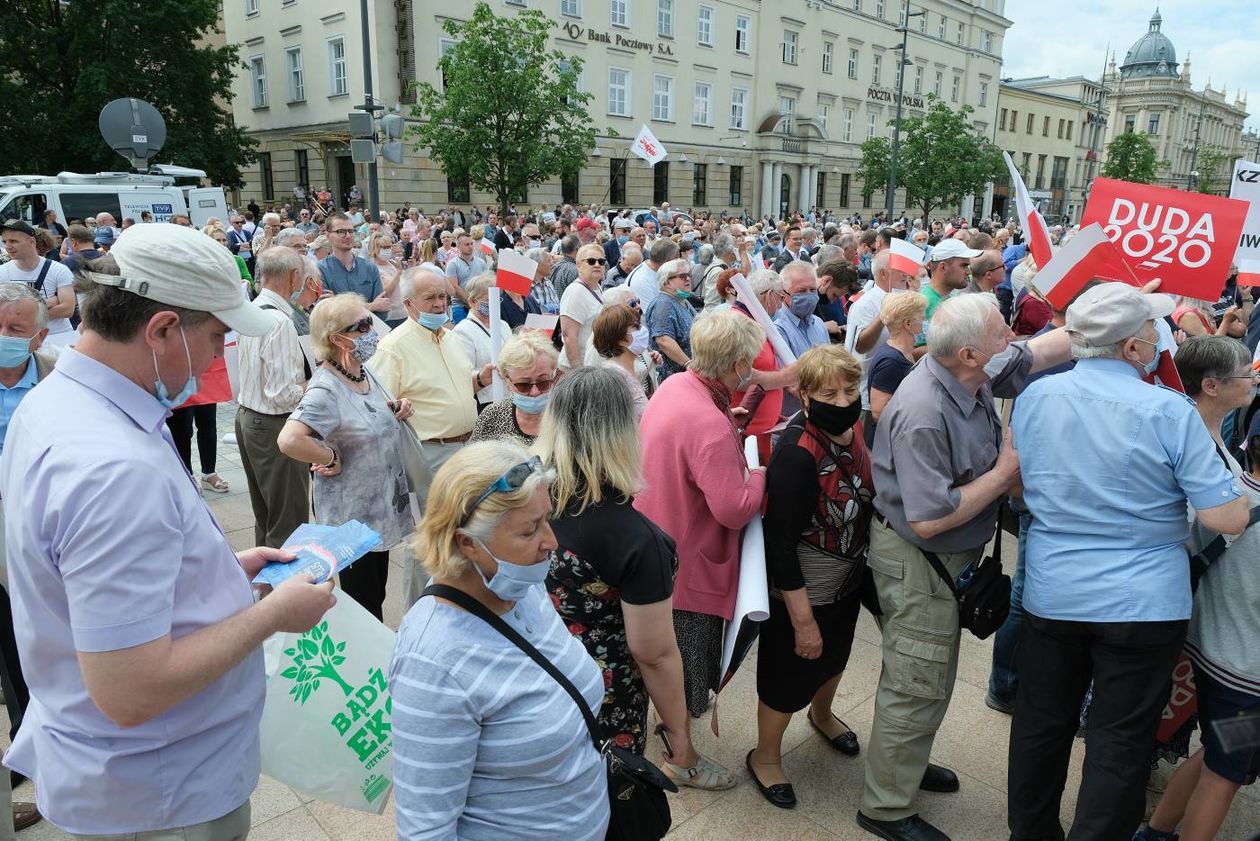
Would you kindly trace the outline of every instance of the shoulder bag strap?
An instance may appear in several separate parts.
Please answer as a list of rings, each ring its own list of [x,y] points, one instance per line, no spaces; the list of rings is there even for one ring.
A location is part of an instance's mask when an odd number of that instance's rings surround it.
[[[596,750],[602,753],[606,742],[602,737],[598,723],[578,689],[542,654],[505,621],[467,593],[446,585],[431,584],[423,590],[422,596],[438,596],[454,603],[480,618],[508,639],[546,671],[571,697],[581,712]]]
[[[49,297],[44,292],[44,282],[50,270],[52,262],[49,258],[45,257],[42,260],[41,269],[35,281],[30,285],[35,292],[45,297]]]
[[[937,574],[948,587],[956,599],[960,594],[956,582],[940,559],[935,553],[924,549],[919,549]],[[995,544],[992,558],[1000,564],[1002,551],[1001,520],[1002,512],[1007,502],[1003,501],[998,510],[998,523],[995,535]]]

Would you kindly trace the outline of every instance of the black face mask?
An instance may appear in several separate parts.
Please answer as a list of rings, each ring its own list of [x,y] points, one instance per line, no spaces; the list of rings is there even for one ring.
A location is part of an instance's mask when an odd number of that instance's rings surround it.
[[[852,428],[858,420],[862,410],[861,401],[855,400],[848,405],[843,407],[812,400],[805,411],[807,419],[823,432],[830,435],[840,435]]]

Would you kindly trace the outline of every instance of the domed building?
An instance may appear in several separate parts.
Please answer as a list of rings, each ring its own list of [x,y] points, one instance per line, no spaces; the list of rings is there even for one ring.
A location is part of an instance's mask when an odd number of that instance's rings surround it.
[[[1159,172],[1157,184],[1185,188],[1206,150],[1216,150],[1233,157],[1244,153],[1242,127],[1247,118],[1246,93],[1239,91],[1231,100],[1224,87],[1214,88],[1209,80],[1201,91],[1192,87],[1188,52],[1179,67],[1174,43],[1162,30],[1163,19],[1157,7],[1150,20],[1148,30],[1130,47],[1118,69],[1113,54],[1103,81],[1107,90],[1108,142],[1120,133],[1134,131],[1147,133],[1156,147],[1158,158],[1170,164]],[[1229,175],[1216,172],[1216,180],[1222,192],[1228,189]],[[1196,157],[1196,130],[1198,134],[1198,153]]]

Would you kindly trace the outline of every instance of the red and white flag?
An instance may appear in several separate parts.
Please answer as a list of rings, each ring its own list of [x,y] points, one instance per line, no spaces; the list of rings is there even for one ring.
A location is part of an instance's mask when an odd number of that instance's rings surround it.
[[[1095,223],[1084,228],[1055,253],[1049,261],[1040,268],[1032,283],[1051,306],[1056,310],[1063,311],[1072,299],[1090,280],[1097,279],[1122,281],[1135,286],[1140,285],[1112,242],[1108,238],[1099,224]]]
[[[484,237],[480,242],[480,250],[487,256],[492,256],[495,254],[496,250],[494,242],[490,237]]]
[[[1043,217],[1033,204],[1023,180],[1008,152],[1003,151],[1003,155],[1009,171],[1014,192],[1019,221],[1024,232],[1024,237],[1039,269],[1044,269],[1053,257],[1049,230]]]
[[[926,254],[921,248],[901,238],[895,237],[890,240],[889,268],[900,271],[911,277],[916,277],[925,260]]]
[[[496,284],[499,288],[522,295],[529,295],[538,266],[535,261],[511,249],[504,249],[498,252],[499,257],[496,275]]]
[[[629,150],[652,166],[665,159],[667,155],[665,148],[655,137],[649,128],[643,123]]]

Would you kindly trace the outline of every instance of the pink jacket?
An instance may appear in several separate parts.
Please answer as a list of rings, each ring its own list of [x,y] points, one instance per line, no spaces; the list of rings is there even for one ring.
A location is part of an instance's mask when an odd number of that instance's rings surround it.
[[[672,603],[676,609],[732,618],[738,581],[741,530],[761,508],[765,490],[764,472],[748,472],[739,441],[702,381],[690,371],[669,377],[649,402],[639,427],[643,444],[645,489],[636,498],[635,507],[676,540],[679,562]]]

